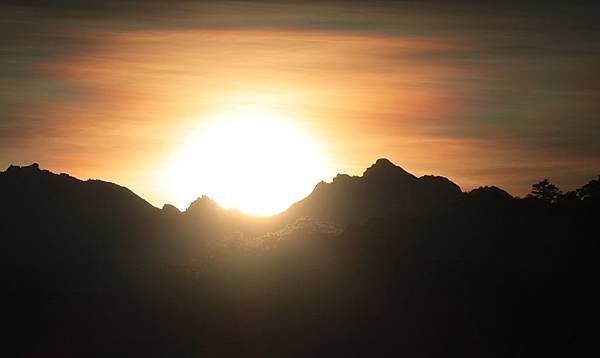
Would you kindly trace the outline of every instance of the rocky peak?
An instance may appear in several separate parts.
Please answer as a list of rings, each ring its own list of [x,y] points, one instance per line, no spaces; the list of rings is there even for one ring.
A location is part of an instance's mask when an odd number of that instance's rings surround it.
[[[202,195],[201,197],[192,202],[188,208],[187,208],[186,212],[220,212],[224,211],[216,202],[206,195]]]
[[[38,172],[40,171],[39,164],[37,163],[32,163],[31,165],[25,166],[11,165],[7,168],[6,172],[34,172]]]
[[[401,177],[413,179],[416,179],[416,177],[393,163],[389,160],[384,158],[380,158],[363,173],[363,178],[382,178],[397,179]]]

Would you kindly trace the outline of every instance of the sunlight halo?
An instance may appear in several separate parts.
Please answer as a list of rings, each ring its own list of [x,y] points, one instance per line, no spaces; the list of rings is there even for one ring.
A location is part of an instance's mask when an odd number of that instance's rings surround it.
[[[191,131],[171,160],[169,172],[169,186],[175,205],[184,210],[191,202],[201,195],[207,195],[223,207],[236,209],[248,214],[263,216],[273,215],[285,210],[293,203],[307,196],[318,182],[329,178],[330,165],[322,145],[303,128],[282,114],[251,108],[240,108],[233,110],[212,114],[208,120],[201,121],[198,127]]]

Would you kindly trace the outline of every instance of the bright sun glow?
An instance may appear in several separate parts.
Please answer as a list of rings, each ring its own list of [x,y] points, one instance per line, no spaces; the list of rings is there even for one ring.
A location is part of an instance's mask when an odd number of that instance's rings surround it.
[[[208,121],[202,121],[198,129],[191,133],[172,162],[170,185],[173,193],[176,205],[183,209],[192,201],[202,194],[206,194],[224,208],[234,208],[246,213],[257,215],[271,215],[284,211],[294,202],[308,195],[319,180],[327,179],[330,166],[322,149],[310,135],[288,118],[263,111],[244,108],[212,115]]]

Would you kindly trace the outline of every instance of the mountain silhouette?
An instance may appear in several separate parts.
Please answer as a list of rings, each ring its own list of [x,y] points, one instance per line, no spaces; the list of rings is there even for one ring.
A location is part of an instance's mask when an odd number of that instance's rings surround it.
[[[123,186],[96,180],[83,180],[39,169],[39,165],[11,166],[0,174],[2,265],[0,273],[8,311],[3,320],[11,335],[1,352],[8,356],[276,356],[397,356],[420,357],[459,356],[563,356],[597,350],[594,336],[595,284],[599,271],[597,238],[600,203],[597,179],[553,202],[533,197],[519,200],[500,188],[488,186],[464,192],[449,179],[430,175],[416,177],[386,159],[379,159],[360,176],[337,175],[330,183],[320,182],[310,195],[275,217],[259,218],[224,209],[204,195],[182,212],[170,205],[157,209]]]
[[[0,209],[5,237],[13,239],[4,242],[8,246],[3,252],[5,262],[16,260],[35,262],[54,261],[66,259],[73,260],[84,257],[91,258],[99,247],[107,250],[112,249],[111,256],[124,254],[123,245],[132,240],[130,234],[134,233],[159,213],[157,209],[125,187],[99,180],[80,180],[63,173],[59,175],[40,169],[38,163],[22,167],[11,165],[5,172],[0,173],[0,193],[3,203]],[[116,242],[120,247],[115,247]]]
[[[446,178],[435,176],[423,176],[418,178],[386,159],[379,159],[365,171],[361,177],[338,174],[331,183],[320,182],[307,198],[293,205],[288,211],[287,215],[304,216],[315,216],[321,219],[347,224],[371,218],[394,214],[399,214],[411,216],[418,216],[435,211],[444,210],[449,203],[459,199],[462,193],[460,187]]]
[[[130,215],[141,215],[153,212],[155,208],[127,188],[99,180],[92,180],[82,181],[63,173],[59,175],[40,169],[38,163],[22,167],[12,165],[4,172],[0,173],[0,191],[5,205],[2,210],[7,210],[7,215],[15,211],[19,214],[28,215],[44,215],[52,214],[62,218],[71,217],[95,216],[99,219],[111,220]],[[13,215],[16,219],[23,218],[23,215]]]
[[[507,192],[497,187],[493,186],[484,186],[486,187],[481,187],[471,190],[468,194],[469,200],[476,202],[481,205],[495,206],[500,205],[508,205],[514,198]]]

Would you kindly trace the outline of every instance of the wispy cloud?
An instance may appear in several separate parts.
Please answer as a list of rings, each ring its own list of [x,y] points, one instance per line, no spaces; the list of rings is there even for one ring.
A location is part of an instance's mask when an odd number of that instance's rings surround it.
[[[484,3],[393,2],[367,3],[235,2],[95,2],[84,5],[67,1],[43,2],[31,1],[2,4],[0,64],[0,166],[15,162],[40,161],[48,168],[84,176],[102,177],[129,185],[154,201],[168,200],[146,181],[185,130],[211,112],[236,104],[238,94],[262,94],[272,99],[267,103],[292,113],[322,141],[328,143],[337,161],[337,170],[359,174],[375,157],[386,156],[420,174],[433,172],[450,176],[465,188],[486,184],[503,185],[516,194],[523,194],[531,181],[556,173],[566,187],[579,184],[600,168],[600,120],[600,42],[598,26],[585,4]]]

